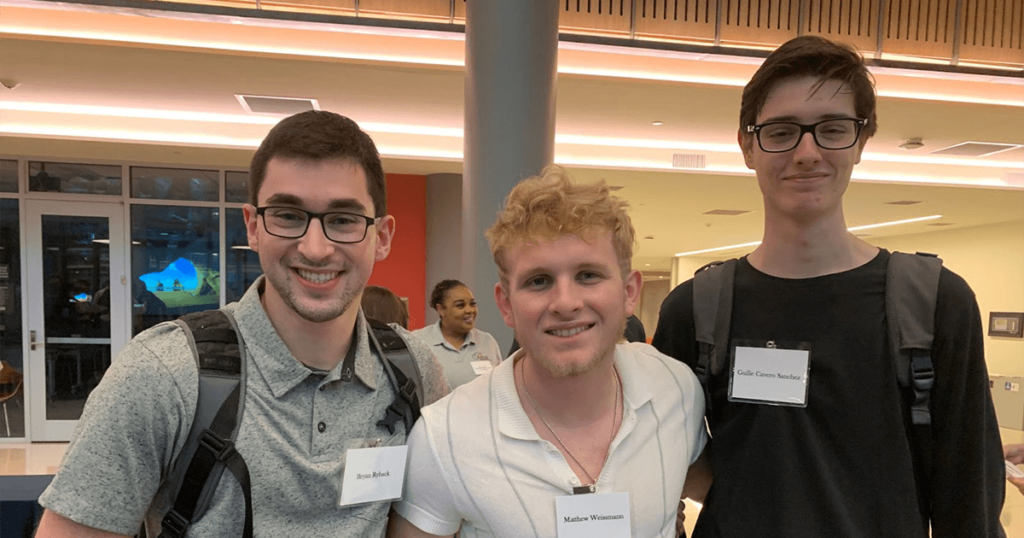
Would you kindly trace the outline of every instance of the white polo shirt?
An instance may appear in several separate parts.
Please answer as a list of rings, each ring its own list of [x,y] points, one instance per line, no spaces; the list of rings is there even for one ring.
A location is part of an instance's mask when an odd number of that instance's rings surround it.
[[[414,331],[413,334],[428,344],[442,366],[446,378],[451,388],[465,384],[479,377],[477,371],[482,365],[478,364],[475,370],[473,363],[479,361],[488,361],[492,367],[497,366],[504,358],[494,337],[488,333],[475,328],[468,333],[461,348],[457,349],[445,339],[439,322]]]
[[[491,537],[554,537],[556,533],[555,497],[572,495],[573,487],[582,485],[556,446],[538,436],[518,397],[513,376],[514,361],[523,355],[519,352],[495,369],[424,409],[409,439],[409,464],[403,500],[394,504],[394,509],[422,531],[437,535],[451,535],[462,525],[462,538]],[[706,445],[703,392],[690,368],[643,343],[617,344],[614,360],[622,382],[624,413],[621,426],[611,446],[607,462],[597,482],[597,493],[629,492],[632,537],[657,537],[674,538],[676,514],[687,470]]]

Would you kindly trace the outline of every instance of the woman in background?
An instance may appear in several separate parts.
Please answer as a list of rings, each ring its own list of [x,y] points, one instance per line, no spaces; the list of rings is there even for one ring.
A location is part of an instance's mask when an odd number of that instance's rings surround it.
[[[502,356],[496,340],[489,334],[474,327],[477,314],[477,304],[472,292],[466,285],[457,280],[443,280],[435,286],[431,295],[430,304],[437,312],[440,318],[438,323],[422,328],[412,333],[430,345],[443,368],[449,384],[453,389],[472,380],[500,363]]]
[[[408,330],[409,315],[406,305],[400,298],[387,288],[378,286],[368,285],[364,290],[361,301],[361,305],[366,318],[386,324],[394,323],[403,328]]]

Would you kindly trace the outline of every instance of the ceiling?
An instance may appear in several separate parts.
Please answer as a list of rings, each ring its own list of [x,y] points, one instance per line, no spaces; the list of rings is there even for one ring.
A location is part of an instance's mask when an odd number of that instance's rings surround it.
[[[29,0],[5,1],[0,26],[0,82],[18,83],[13,90],[0,89],[0,154],[113,159],[130,143],[133,157],[166,164],[206,164],[243,167],[265,133],[281,117],[251,114],[241,107],[235,94],[315,98],[322,108],[351,116],[375,138],[389,172],[423,174],[461,171],[463,111],[463,34],[117,8],[87,7]],[[755,178],[745,167],[735,142],[740,91],[761,60],[564,42],[560,45],[556,121],[556,161],[567,166],[578,180],[606,179],[631,205],[639,238],[638,267],[668,271],[670,258],[677,253],[759,240],[763,216]],[[967,141],[1024,145],[1024,77],[935,73],[917,70],[877,69],[879,131],[868,144],[845,200],[848,225],[857,226],[939,214],[942,219],[869,230],[875,236],[919,233],[1024,219],[1024,147],[984,157],[938,157],[930,152]],[[705,155],[705,169],[674,170],[671,157],[677,153]],[[910,152],[898,146],[911,137],[923,138],[924,147]],[[747,211],[737,216],[704,215],[714,209]],[[890,205],[895,201],[919,201],[911,205]]]

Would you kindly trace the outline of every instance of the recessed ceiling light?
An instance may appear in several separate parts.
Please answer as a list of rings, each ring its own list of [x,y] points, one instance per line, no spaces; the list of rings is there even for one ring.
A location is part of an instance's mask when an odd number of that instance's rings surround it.
[[[652,264],[647,263],[647,264],[644,265],[648,267]]]
[[[663,122],[661,121],[653,121],[652,124],[654,126],[662,126],[663,124]]]

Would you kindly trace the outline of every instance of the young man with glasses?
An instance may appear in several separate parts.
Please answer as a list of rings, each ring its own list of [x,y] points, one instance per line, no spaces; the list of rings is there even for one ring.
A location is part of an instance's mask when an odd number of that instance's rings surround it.
[[[383,422],[396,395],[383,354],[373,344],[359,301],[375,263],[388,257],[396,219],[387,214],[384,173],[373,141],[351,120],[330,112],[312,111],[285,118],[271,130],[252,159],[248,204],[243,207],[250,248],[258,253],[264,273],[238,302],[226,306],[245,345],[245,396],[235,446],[247,465],[251,486],[254,536],[382,536],[392,497],[361,496],[362,503],[346,503],[341,486],[357,463],[354,449],[404,446],[407,432],[401,419],[389,429]],[[92,394],[60,470],[39,502],[46,508],[37,537],[100,537],[132,535],[145,518],[150,538],[160,535],[160,517],[170,498],[160,483],[177,460],[196,413],[198,375],[193,352],[180,326],[168,322],[141,333],[127,346]],[[246,510],[241,488],[230,473],[224,473],[205,512],[192,522],[184,536],[242,536]],[[407,339],[411,354],[418,364],[427,404],[449,392],[439,365],[427,346],[416,339]],[[404,465],[390,469],[390,476],[403,476]]]
[[[854,49],[809,35],[789,41],[767,58],[743,91],[738,139],[747,166],[755,171],[764,202],[765,224],[762,244],[735,264],[725,366],[708,377],[708,420],[713,441],[708,447],[714,479],[694,531],[694,538],[786,537],[790,538],[929,537],[991,537],[1004,536],[999,520],[1004,494],[1002,452],[985,366],[979,308],[965,280],[944,268],[939,276],[932,353],[934,384],[930,392],[930,437],[918,445],[905,390],[898,385],[895,361],[888,351],[886,301],[888,252],[868,244],[847,231],[842,202],[854,169],[877,126],[873,83],[860,55]],[[653,345],[698,370],[700,351],[694,323],[694,280],[675,288],[663,304]]]

